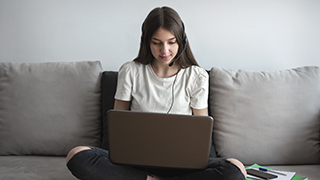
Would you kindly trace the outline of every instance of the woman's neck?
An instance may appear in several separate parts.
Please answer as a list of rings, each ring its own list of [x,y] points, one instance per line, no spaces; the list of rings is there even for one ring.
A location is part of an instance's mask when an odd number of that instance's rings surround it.
[[[173,76],[176,75],[179,70],[179,65],[177,63],[170,67],[169,65],[165,64],[161,64],[155,63],[155,62],[154,60],[151,64],[151,66],[156,75],[161,78],[168,78]]]

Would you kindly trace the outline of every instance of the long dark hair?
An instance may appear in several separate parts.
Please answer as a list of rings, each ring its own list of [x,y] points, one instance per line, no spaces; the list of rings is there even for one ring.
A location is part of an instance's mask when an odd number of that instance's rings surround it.
[[[149,13],[144,22],[142,26],[142,33],[139,52],[138,57],[133,60],[139,62],[143,64],[150,64],[154,59],[154,58],[151,52],[150,45],[151,39],[154,33],[160,28],[164,28],[168,30],[175,35],[179,46],[178,52],[175,58],[182,52],[181,57],[174,63],[178,63],[182,68],[186,68],[193,65],[199,66],[193,55],[193,54],[189,45],[189,41],[187,41],[185,50],[183,53],[183,37],[187,38],[185,32],[184,26],[182,21],[178,13],[173,9],[165,6],[163,7],[159,7],[154,9]]]

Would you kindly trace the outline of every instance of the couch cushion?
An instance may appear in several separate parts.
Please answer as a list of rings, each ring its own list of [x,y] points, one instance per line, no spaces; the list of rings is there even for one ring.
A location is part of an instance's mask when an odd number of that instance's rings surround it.
[[[104,71],[102,74],[101,86],[102,96],[101,95],[102,99],[101,101],[102,103],[101,108],[102,106],[102,110],[103,130],[103,140],[101,146],[104,149],[109,149],[108,135],[107,118],[107,112],[114,107],[114,100],[115,102],[114,96],[116,91],[117,83],[118,72],[112,71]]]
[[[101,66],[100,62],[65,62],[63,63],[0,63],[0,155],[17,154],[15,155],[28,154],[57,155],[66,155],[71,148],[78,145],[88,145],[99,146],[101,139],[100,102],[100,82]]]
[[[0,156],[0,179],[3,180],[77,180],[66,167],[65,157],[40,156]]]
[[[250,164],[257,163],[262,165],[273,164],[307,164],[320,163],[320,72],[318,67],[303,67],[294,69],[272,72],[265,72],[234,70],[229,70],[213,67],[210,73],[210,101],[211,115],[215,118],[214,133],[214,140],[216,149],[218,156],[227,157],[234,157],[239,159],[246,164]]]

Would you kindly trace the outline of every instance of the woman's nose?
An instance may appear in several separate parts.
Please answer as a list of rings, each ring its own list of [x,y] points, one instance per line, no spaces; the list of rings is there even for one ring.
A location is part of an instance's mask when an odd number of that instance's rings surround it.
[[[169,48],[168,44],[164,43],[161,48],[161,53],[167,54],[165,53],[169,52]]]

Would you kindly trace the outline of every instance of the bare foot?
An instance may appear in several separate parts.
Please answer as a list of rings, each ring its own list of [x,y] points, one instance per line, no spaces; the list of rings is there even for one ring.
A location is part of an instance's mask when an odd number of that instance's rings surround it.
[[[152,175],[148,175],[146,180],[165,180],[163,179],[162,179],[159,177]]]
[[[238,167],[241,171],[245,177],[247,177],[247,173],[244,165],[238,160],[233,158],[228,158],[230,159],[226,159]]]

